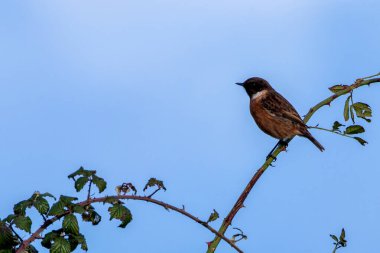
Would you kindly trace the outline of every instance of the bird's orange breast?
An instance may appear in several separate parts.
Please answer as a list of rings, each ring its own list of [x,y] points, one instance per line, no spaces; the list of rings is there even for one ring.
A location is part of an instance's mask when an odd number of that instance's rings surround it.
[[[295,124],[291,121],[281,117],[277,116],[273,113],[272,113],[265,109],[262,105],[262,99],[266,99],[266,93],[251,99],[250,106],[250,112],[259,128],[266,133],[271,136],[278,139],[283,139],[292,137],[300,133]]]

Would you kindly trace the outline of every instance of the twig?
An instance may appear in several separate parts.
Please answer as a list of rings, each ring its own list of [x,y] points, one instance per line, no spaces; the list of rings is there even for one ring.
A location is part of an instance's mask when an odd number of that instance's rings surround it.
[[[119,200],[127,199],[144,201],[158,205],[164,207],[165,209],[169,209],[179,213],[187,217],[200,224],[206,228],[217,236],[225,241],[233,248],[240,253],[244,252],[236,246],[233,241],[229,239],[222,234],[217,231],[206,223],[206,222],[201,220],[183,209],[149,197],[144,196],[126,195],[117,195],[110,198],[115,198]],[[19,248],[17,249],[16,253],[22,253],[26,247],[30,245],[34,240],[39,238],[41,233],[48,227],[56,221],[68,214],[71,212],[68,210],[63,213],[59,215],[57,215],[50,219],[44,222],[43,225],[34,232],[27,240],[23,241]],[[105,202],[110,196],[106,196],[108,197],[92,198],[83,201],[76,204],[82,206],[87,206],[93,203]]]
[[[316,129],[325,131],[329,132],[342,136],[350,138],[355,139],[354,137],[343,133],[339,132],[324,128],[315,126],[309,126],[308,128]]]
[[[14,224],[9,224],[9,227],[12,231],[17,237],[20,241],[22,243],[23,243],[23,239],[22,238],[14,229],[12,225]]]
[[[379,73],[369,76],[361,78],[362,79],[367,79],[372,78],[378,76],[380,76],[380,71]]]
[[[231,224],[232,221],[237,213],[243,205],[245,200],[254,186],[258,180],[270,165],[274,159],[276,159],[279,153],[283,152],[283,145],[280,145],[264,163],[257,171],[251,179],[228,214],[224,220],[218,231],[219,233],[224,235],[227,229]],[[362,86],[380,82],[380,78],[367,79],[373,77],[380,75],[380,72],[378,74],[364,78],[358,79],[351,85],[334,94],[312,107],[309,111],[305,116],[303,121],[306,123],[308,122],[315,112],[325,105],[330,105],[330,103],[336,99],[341,96],[349,93],[353,90],[357,88]],[[217,235],[211,243],[206,253],[214,253],[219,244],[221,239]],[[289,143],[292,139],[292,138],[287,141]]]
[[[335,253],[337,250],[338,249],[341,247],[339,244],[335,244],[335,246],[332,253]]]
[[[47,219],[44,214],[40,213],[42,214],[40,214],[43,219],[43,220],[45,223]]]
[[[91,189],[93,181],[92,178],[89,183],[88,191],[87,198],[88,199],[90,199],[91,195]]]
[[[154,192],[147,196],[149,198],[150,198],[154,195],[160,190],[161,190],[161,188],[157,188]]]
[[[244,239],[247,239],[247,237],[241,229],[237,228],[232,228],[239,231],[239,233],[234,235],[233,238],[239,237],[238,239],[234,239],[234,241],[235,243],[240,241]]]

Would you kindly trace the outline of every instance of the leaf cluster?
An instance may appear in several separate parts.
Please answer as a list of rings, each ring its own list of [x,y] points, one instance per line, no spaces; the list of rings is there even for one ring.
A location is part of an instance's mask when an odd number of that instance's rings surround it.
[[[81,167],[78,170],[68,176],[68,178],[74,180],[74,187],[77,192],[83,191],[85,185],[88,185],[87,198],[85,201],[79,202],[77,197],[61,195],[57,200],[52,194],[36,192],[29,198],[14,205],[13,212],[4,219],[0,219],[0,253],[11,253],[16,251],[23,243],[22,237],[18,235],[15,229],[31,234],[32,220],[28,215],[27,210],[33,208],[39,213],[44,222],[42,227],[46,227],[57,220],[62,220],[60,227],[56,230],[52,230],[44,235],[34,235],[41,240],[41,245],[46,248],[52,253],[62,253],[71,252],[79,247],[87,252],[88,246],[84,235],[80,233],[80,225],[78,219],[79,217],[84,222],[89,222],[93,225],[97,225],[101,222],[102,217],[96,210],[92,203],[91,193],[92,185],[95,185],[101,194],[107,187],[107,182],[102,178],[97,175],[95,170],[87,170]],[[120,221],[119,228],[125,228],[132,220],[132,213],[117,196],[105,197],[103,203],[111,206],[108,209],[110,220],[116,219]],[[126,194],[131,191],[136,195],[137,191],[135,187],[132,183],[124,183],[116,188],[118,195],[121,193]],[[144,188],[144,192],[148,187],[157,187],[156,191],[163,189],[166,190],[163,181],[154,178],[150,178]],[[34,246],[28,244],[25,248],[23,252],[33,253],[38,252]]]
[[[335,235],[330,234],[330,236],[334,241],[333,243],[335,247],[334,248],[333,253],[335,253],[337,250],[338,249],[342,247],[346,247],[347,245],[347,241],[345,237],[346,237],[345,229],[343,228],[342,227],[341,233],[339,237],[339,238]]]
[[[360,137],[352,135],[360,134],[365,132],[365,128],[361,125],[358,125],[356,122],[357,119],[362,119],[369,123],[371,122],[372,113],[372,109],[368,104],[361,102],[353,102],[353,91],[347,97],[344,104],[343,115],[344,120],[347,124],[350,119],[352,124],[347,125],[342,124],[338,121],[334,121],[331,131],[337,133],[350,137],[354,139],[359,142],[363,146],[368,143],[368,142]],[[329,88],[332,92],[336,93],[347,88],[347,85],[336,85]],[[345,126],[344,130],[340,129]]]
[[[99,192],[100,193],[104,191],[106,189],[107,185],[106,181],[102,178],[97,176],[95,170],[86,170],[82,167],[81,166],[78,170],[68,176],[68,178],[73,179],[75,183],[74,186],[77,192],[81,191],[88,182],[91,186],[92,182],[98,188]]]

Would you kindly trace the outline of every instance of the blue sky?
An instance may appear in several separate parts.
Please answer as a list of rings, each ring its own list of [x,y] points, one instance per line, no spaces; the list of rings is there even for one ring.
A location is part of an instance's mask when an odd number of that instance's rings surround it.
[[[88,1],[29,1],[14,0],[0,2],[0,104],[1,126],[0,165],[3,180],[0,186],[1,216],[8,214],[16,202],[27,198],[36,190],[69,195],[76,194],[66,176],[81,166],[96,171],[110,183],[106,194],[114,194],[114,186],[130,180],[141,190],[149,177],[156,177],[164,181],[168,189],[156,197],[175,205],[185,205],[188,211],[206,220],[214,207],[224,217],[276,141],[260,131],[251,118],[248,109],[249,98],[235,83],[252,76],[264,77],[304,115],[310,107],[330,95],[327,87],[340,83],[349,84],[357,78],[380,72],[380,20],[378,13],[380,2],[374,0],[354,1],[298,1],[294,0],[270,1],[173,1]],[[332,242],[328,234],[337,233],[345,226],[349,245],[342,252],[373,252],[379,239],[380,177],[378,163],[380,88],[375,85],[355,91],[353,99],[369,103],[374,110],[373,123],[365,124],[366,132],[361,136],[370,143],[365,148],[351,140],[320,131],[311,132],[326,147],[322,154],[306,139],[296,138],[290,145],[287,153],[281,154],[276,164],[265,173],[245,203],[246,207],[237,216],[232,225],[242,228],[249,239],[238,244],[246,252],[332,252]],[[122,250],[130,252],[206,252],[206,242],[214,238],[207,230],[179,215],[148,204],[129,201],[128,205],[134,216],[133,222],[124,230],[117,228],[117,222],[108,222],[105,208],[101,207],[104,220],[97,228],[84,223],[82,231],[86,236],[91,252],[116,252]],[[334,120],[342,120],[343,98],[317,112],[309,123],[329,127]],[[229,246],[222,244],[219,252],[234,252]],[[221,219],[212,225],[218,228]],[[42,222],[34,223],[34,230]]]

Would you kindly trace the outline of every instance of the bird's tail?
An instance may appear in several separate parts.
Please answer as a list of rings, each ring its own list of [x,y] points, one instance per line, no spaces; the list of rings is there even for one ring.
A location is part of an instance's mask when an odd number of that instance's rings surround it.
[[[325,149],[310,133],[310,132],[307,131],[303,136],[304,137],[305,137],[311,141],[322,153]]]

